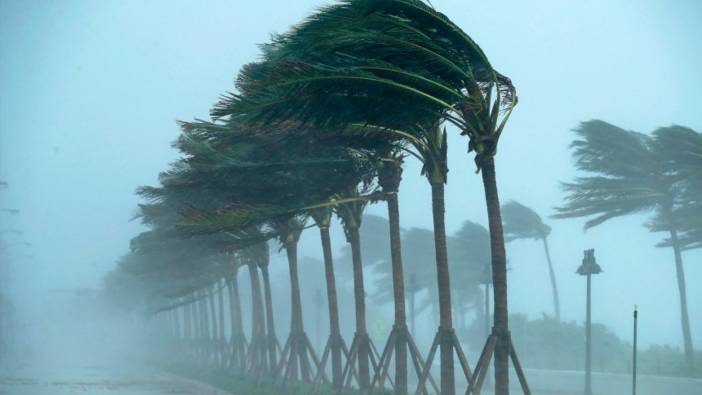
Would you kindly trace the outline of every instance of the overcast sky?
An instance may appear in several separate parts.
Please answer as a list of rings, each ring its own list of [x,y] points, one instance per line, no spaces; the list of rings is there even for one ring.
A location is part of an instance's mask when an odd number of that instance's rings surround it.
[[[231,89],[236,70],[258,56],[257,44],[266,42],[270,33],[281,32],[325,2],[308,0],[208,1],[52,1],[0,0],[0,180],[9,181],[9,189],[0,191],[0,206],[22,210],[15,222],[33,244],[34,260],[26,266],[35,276],[18,285],[46,290],[98,286],[101,278],[127,249],[129,240],[143,228],[130,220],[139,201],[133,194],[136,186],[156,183],[158,173],[178,156],[168,144],[179,134],[175,121],[206,117],[219,95]],[[679,0],[502,1],[434,0],[434,5],[453,19],[482,46],[496,68],[513,79],[521,100],[503,136],[498,156],[498,179],[503,202],[513,198],[548,216],[563,197],[558,184],[575,176],[567,146],[574,136],[571,130],[582,121],[599,118],[627,129],[648,133],[660,126],[679,124],[702,130],[702,78],[698,72],[702,61],[702,2]],[[643,343],[680,344],[681,333],[672,251],[654,248],[659,237],[641,227],[646,215],[612,221],[585,233],[582,220],[547,220],[554,227],[551,242],[560,287],[563,319],[583,321],[585,280],[574,274],[585,248],[594,248],[604,272],[594,280],[594,320],[607,324],[628,340],[633,304],[640,305]],[[511,310],[537,317],[551,310],[550,287],[540,244],[525,241],[508,245]],[[447,197],[447,228],[452,233],[467,219],[487,224],[482,187],[470,155],[466,155],[466,140],[453,134],[450,139]],[[430,190],[416,163],[408,163],[400,194],[402,227],[431,227]],[[702,252],[685,253],[692,332],[698,348],[702,343]],[[300,252],[304,255],[317,255],[316,236],[307,235]],[[337,231],[334,244],[339,248],[344,241]],[[385,215],[381,204],[369,212]]]

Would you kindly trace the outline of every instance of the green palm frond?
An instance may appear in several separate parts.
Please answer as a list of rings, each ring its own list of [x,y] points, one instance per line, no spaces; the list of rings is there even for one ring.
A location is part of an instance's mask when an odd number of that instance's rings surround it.
[[[515,201],[511,201],[502,206],[502,216],[506,242],[519,239],[542,239],[548,237],[551,231],[551,227],[543,222],[540,216],[532,209],[522,204]]]

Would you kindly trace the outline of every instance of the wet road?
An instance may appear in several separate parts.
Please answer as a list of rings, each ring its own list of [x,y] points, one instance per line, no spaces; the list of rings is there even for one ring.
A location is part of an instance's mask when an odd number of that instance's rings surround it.
[[[60,369],[54,369],[50,372],[26,368],[0,371],[0,394],[7,395],[141,395],[225,395],[225,393],[192,381],[184,380],[150,368],[134,366],[117,368],[108,366],[93,365],[89,366],[64,367]]]

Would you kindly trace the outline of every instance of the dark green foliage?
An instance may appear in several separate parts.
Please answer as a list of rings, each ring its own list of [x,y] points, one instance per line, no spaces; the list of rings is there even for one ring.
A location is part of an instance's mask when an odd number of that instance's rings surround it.
[[[585,352],[584,344],[585,328],[573,322],[560,322],[551,317],[545,316],[539,319],[529,319],[523,315],[510,315],[510,324],[517,349],[522,363],[532,369],[567,370],[582,370]],[[632,344],[619,338],[604,325],[595,323],[592,327],[592,358],[594,371],[626,374],[631,373]],[[667,346],[653,345],[638,352],[638,368],[641,375],[686,376],[685,356],[680,349]],[[483,345],[481,341],[484,329],[480,320],[475,320],[470,327],[462,333],[461,337],[467,340],[471,348],[478,350]],[[694,377],[702,377],[702,368],[698,367]],[[696,352],[701,357],[702,352]]]

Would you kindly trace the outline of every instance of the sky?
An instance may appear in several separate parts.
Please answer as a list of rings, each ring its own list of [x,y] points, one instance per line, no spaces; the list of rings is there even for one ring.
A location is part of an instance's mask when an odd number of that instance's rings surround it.
[[[232,89],[237,69],[258,57],[258,45],[267,41],[271,33],[282,32],[326,2],[307,0],[285,1],[98,1],[0,0],[0,179],[8,182],[10,188],[0,191],[0,206],[20,209],[20,215],[10,220],[32,244],[33,259],[23,264],[15,287],[46,292],[77,287],[99,288],[101,278],[127,250],[129,239],[144,229],[137,221],[130,221],[140,200],[133,194],[137,186],[156,183],[158,173],[179,156],[169,145],[179,133],[175,120],[204,119],[219,96]],[[558,184],[576,176],[568,148],[578,122],[598,118],[630,130],[649,133],[659,127],[678,123],[702,131],[702,77],[698,74],[702,58],[702,2],[679,0],[502,1],[434,0],[434,6],[449,16],[479,43],[497,69],[510,77],[517,87],[520,101],[502,138],[497,158],[498,180],[502,201],[517,200],[537,210],[553,228],[551,247],[560,287],[564,320],[583,321],[585,280],[574,274],[585,248],[593,248],[604,271],[593,280],[593,320],[609,325],[620,336],[628,340],[633,305],[640,306],[641,342],[680,345],[679,310],[672,251],[653,247],[661,235],[649,234],[642,226],[645,215],[614,220],[584,233],[582,220],[554,220],[548,218],[564,196]],[[510,309],[536,318],[551,311],[550,288],[541,246],[528,240],[508,244]],[[452,132],[449,138],[449,180],[447,190],[447,230],[454,233],[467,218],[487,225],[482,187],[465,139]],[[400,191],[402,227],[431,227],[430,191],[417,163],[409,161]],[[701,251],[684,254],[693,340],[702,345],[702,289],[696,280],[702,277]],[[302,240],[301,255],[318,255],[316,236],[308,233]],[[333,237],[337,251],[344,243],[338,226]],[[384,206],[372,206],[368,212],[384,216]]]

